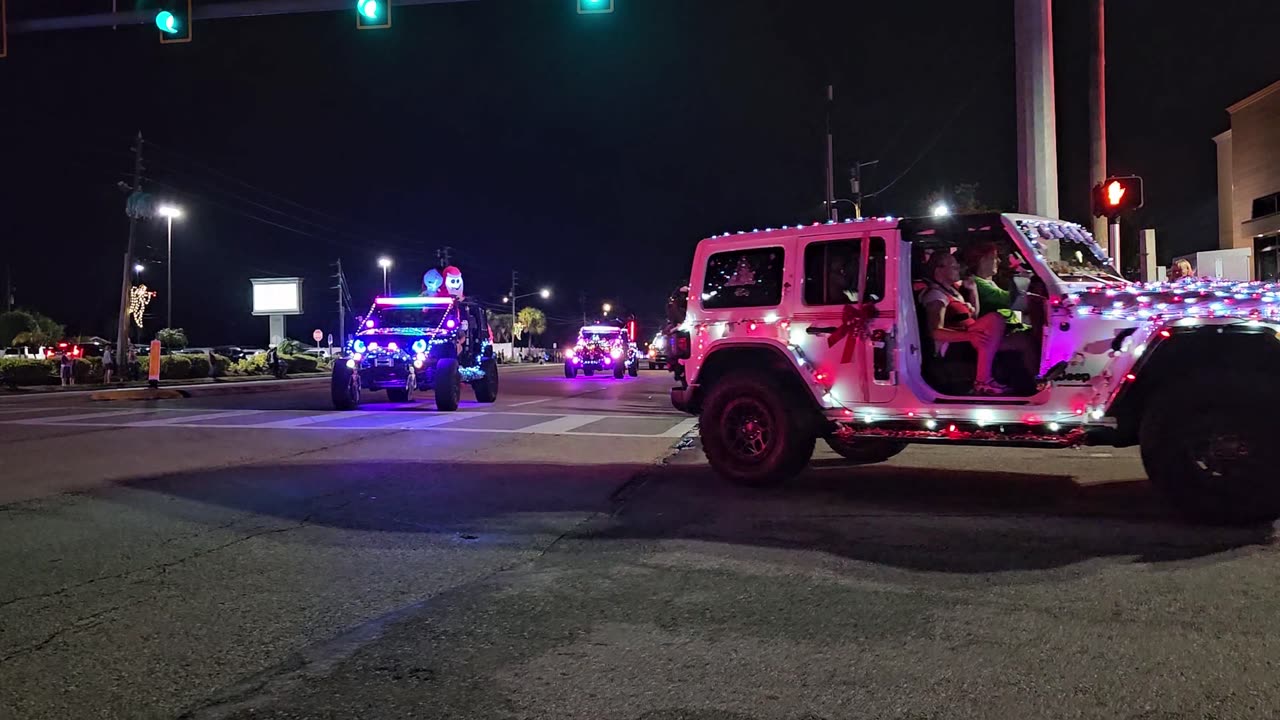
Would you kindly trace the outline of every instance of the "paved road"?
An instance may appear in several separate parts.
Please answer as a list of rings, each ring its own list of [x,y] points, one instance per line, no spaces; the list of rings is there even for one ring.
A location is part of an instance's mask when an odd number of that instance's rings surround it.
[[[676,449],[692,424],[665,405],[666,375],[568,381],[546,368],[506,372],[499,404],[436,414],[429,399],[410,405],[371,405],[355,413],[329,413],[323,383],[249,395],[202,389],[189,398],[141,405],[70,397],[0,400],[0,718],[159,717],[228,718],[632,718],[1273,717],[1280,705],[1275,589],[1279,575],[1270,528],[1226,531],[1181,526],[1150,495],[1133,452],[912,448],[885,465],[850,469],[823,452],[812,470],[788,488],[747,492],[715,481],[696,448]]]

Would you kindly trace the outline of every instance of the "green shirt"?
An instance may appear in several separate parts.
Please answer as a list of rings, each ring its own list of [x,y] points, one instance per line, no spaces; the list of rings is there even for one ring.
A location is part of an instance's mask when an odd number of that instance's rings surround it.
[[[978,296],[980,316],[993,312],[998,312],[1005,318],[1007,323],[1011,325],[1022,325],[1012,309],[1013,294],[1001,288],[993,281],[978,277],[973,277]]]

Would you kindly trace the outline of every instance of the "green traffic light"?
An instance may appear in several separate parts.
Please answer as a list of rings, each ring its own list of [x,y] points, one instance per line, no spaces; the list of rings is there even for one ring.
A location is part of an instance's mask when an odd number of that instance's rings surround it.
[[[358,12],[366,18],[370,20],[377,20],[381,14],[381,8],[378,0],[358,0],[357,5]]]
[[[155,23],[159,29],[163,32],[171,34],[176,34],[179,30],[177,18],[169,11],[165,10],[158,13],[155,19]]]

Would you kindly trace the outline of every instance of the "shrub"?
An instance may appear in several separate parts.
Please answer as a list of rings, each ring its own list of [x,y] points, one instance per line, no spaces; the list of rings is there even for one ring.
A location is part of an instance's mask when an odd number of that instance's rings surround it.
[[[26,385],[37,385],[50,384],[58,382],[58,377],[55,362],[47,360],[20,358],[0,358],[0,374],[5,384]]]
[[[230,359],[226,356],[214,354],[213,373],[213,377],[222,377],[228,374],[231,363]]]
[[[168,349],[174,350],[186,348],[188,344],[188,339],[183,328],[164,328],[156,332],[156,339],[160,341],[162,346]]]
[[[162,380],[185,379],[190,377],[191,369],[192,365],[190,357],[182,355],[170,355],[161,357],[161,368],[160,377]]]
[[[100,358],[81,358],[74,361],[72,373],[76,383],[83,384],[89,383],[96,384],[102,383],[104,378],[104,374]]]
[[[231,374],[243,376],[269,374],[269,368],[266,353],[261,353],[256,355],[243,359],[231,365]]]
[[[282,356],[282,360],[287,363],[287,373],[311,373],[317,371],[318,361],[316,357],[308,355],[295,355],[286,357]]]
[[[289,356],[301,354],[306,349],[301,341],[286,338],[277,345],[277,352],[282,356]]]
[[[211,366],[207,355],[199,354],[184,355],[190,361],[190,369],[188,377],[196,379],[209,377]]]

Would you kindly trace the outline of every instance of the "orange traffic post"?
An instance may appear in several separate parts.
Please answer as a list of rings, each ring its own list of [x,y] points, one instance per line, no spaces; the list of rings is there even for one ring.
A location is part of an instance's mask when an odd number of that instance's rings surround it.
[[[152,340],[150,344],[149,360],[148,383],[153,388],[158,387],[160,377],[161,359],[161,344],[159,340]]]

